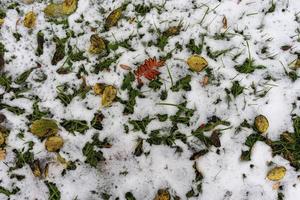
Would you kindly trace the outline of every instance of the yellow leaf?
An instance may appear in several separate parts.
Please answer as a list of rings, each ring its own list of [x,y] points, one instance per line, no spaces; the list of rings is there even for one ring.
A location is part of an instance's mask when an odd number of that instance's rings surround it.
[[[45,15],[49,17],[60,17],[64,16],[69,15],[75,12],[77,8],[77,0],[66,0],[62,3],[56,3],[58,4],[53,3],[48,5],[44,10]]]
[[[120,18],[121,18],[122,14],[122,9],[124,8],[120,7],[112,11],[106,19],[105,24],[105,28],[108,29],[116,25]]]
[[[107,107],[111,106],[112,103],[116,97],[117,91],[115,87],[111,86],[107,86],[107,88],[106,86],[103,92],[102,99],[102,106]]]
[[[102,95],[105,88],[105,84],[101,83],[97,83],[93,86],[93,90],[96,95]]]
[[[45,119],[41,119],[33,122],[30,129],[30,132],[39,137],[46,137],[51,135],[55,135],[58,131],[58,127],[55,120]]]
[[[28,12],[25,16],[24,21],[24,26],[28,28],[33,28],[35,26],[36,22],[36,18],[37,18],[36,14],[32,11]]]
[[[46,146],[47,151],[51,152],[55,152],[59,150],[61,150],[59,149],[63,146],[64,142],[62,137],[58,136],[50,136],[52,137],[48,137],[45,143],[45,148]]]
[[[255,128],[256,128],[258,132],[263,133],[265,133],[267,130],[269,126],[269,123],[266,117],[262,115],[257,115],[259,116],[255,117],[255,123],[254,121]]]
[[[155,200],[170,200],[170,195],[168,191],[169,190],[163,189],[159,189],[161,190],[158,190],[157,194],[154,199]]]
[[[90,45],[89,52],[93,54],[99,54],[103,52],[106,48],[106,45],[104,39],[97,35],[98,34],[93,34],[92,36],[91,34],[90,41]]]
[[[77,0],[65,0],[62,5],[62,10],[64,15],[69,15],[75,12],[77,8]]]
[[[286,172],[286,168],[282,166],[280,167],[276,167],[270,170],[267,174],[267,178],[272,181],[278,181],[282,179],[283,179],[284,175],[285,177]]]
[[[206,60],[201,56],[197,55],[193,55],[188,58],[187,63],[190,69],[194,71],[198,72],[202,71],[205,67],[207,67],[208,64]]]

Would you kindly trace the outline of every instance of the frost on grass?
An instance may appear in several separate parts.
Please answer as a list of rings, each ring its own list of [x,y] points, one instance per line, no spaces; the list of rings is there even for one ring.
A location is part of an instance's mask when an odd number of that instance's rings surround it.
[[[300,89],[299,73],[300,63],[300,1],[266,0],[248,1],[244,0],[172,1],[140,1],[61,0],[55,1],[25,0],[21,1],[1,0],[0,5],[0,147],[0,199],[48,199],[52,200],[67,199],[77,200],[98,199],[154,200],[205,199],[213,200],[226,199],[283,199],[292,200],[300,198],[299,174],[300,164]]]

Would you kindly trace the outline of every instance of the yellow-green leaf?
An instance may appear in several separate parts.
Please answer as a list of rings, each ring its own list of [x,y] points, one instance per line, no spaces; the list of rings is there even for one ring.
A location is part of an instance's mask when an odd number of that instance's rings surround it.
[[[90,45],[89,52],[93,54],[99,54],[103,52],[106,48],[106,45],[104,39],[96,34],[92,34],[94,35],[91,35],[90,40]]]
[[[106,19],[105,24],[105,28],[108,29],[116,25],[120,18],[121,18],[122,14],[122,9],[124,8],[120,7],[112,11]]]
[[[262,115],[257,115],[259,116],[255,117],[255,123],[254,121],[255,128],[256,128],[258,132],[263,133],[265,133],[267,130],[269,126],[269,123],[266,117]]]
[[[58,131],[58,127],[55,120],[47,119],[41,119],[33,122],[30,129],[30,132],[39,137],[46,137],[51,135],[55,135]]]
[[[56,3],[58,4],[53,3],[48,5],[44,10],[45,15],[49,17],[60,17],[69,15],[75,12],[77,8],[77,0],[66,0],[62,3]]]
[[[107,107],[111,106],[111,105],[116,97],[117,91],[115,87],[111,86],[107,86],[107,88],[106,86],[103,92],[102,99],[102,106]]]
[[[52,137],[48,137],[45,143],[45,147],[47,150],[47,151],[51,152],[55,152],[59,150],[60,150],[64,143],[63,138],[59,136],[50,136]]]

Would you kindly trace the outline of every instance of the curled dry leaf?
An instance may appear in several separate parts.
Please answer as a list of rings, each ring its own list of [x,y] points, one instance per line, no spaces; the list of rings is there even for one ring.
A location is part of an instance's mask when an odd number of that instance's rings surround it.
[[[49,173],[49,163],[46,163],[44,170],[44,177],[47,178]]]
[[[165,31],[163,33],[164,36],[168,37],[178,35],[180,32],[182,27],[181,22],[178,26],[174,26],[170,27]]]
[[[0,25],[1,27],[4,23],[6,21],[2,18],[0,18]]]
[[[286,173],[286,168],[282,166],[278,167],[276,167],[270,170],[267,174],[267,178],[272,181],[278,181],[284,178],[284,177]]]
[[[46,151],[52,152],[56,152],[61,149],[64,143],[63,138],[59,136],[50,136],[52,137],[48,137],[45,143],[45,148],[48,150]]]
[[[208,85],[209,81],[209,77],[208,76],[204,76],[203,80],[201,82],[202,86],[204,87]]]
[[[200,72],[201,71],[205,68],[206,68],[208,64],[206,60],[206,59],[201,56],[197,55],[193,55],[188,58],[187,63],[189,67],[192,71]]]
[[[35,160],[31,166],[31,168],[32,172],[35,177],[41,177],[42,175],[42,171],[40,166],[40,162],[39,160]]]
[[[93,54],[99,54],[106,50],[106,45],[104,39],[96,34],[92,34],[94,35],[91,35],[90,39],[90,43],[89,52]]]
[[[47,119],[41,119],[33,122],[30,129],[30,132],[37,136],[42,138],[47,137],[53,135],[55,135],[58,131],[58,127],[55,120]]]
[[[25,27],[30,28],[30,29],[34,27],[36,23],[36,19],[37,17],[36,13],[32,12],[34,11],[29,11],[31,12],[26,13],[24,20],[24,22],[23,22]]]
[[[274,190],[278,190],[280,186],[280,182],[276,182],[278,183],[273,184],[272,189]]]
[[[225,15],[222,20],[223,28],[226,29],[227,29],[228,25],[227,24],[227,19]]]
[[[112,103],[116,97],[117,91],[117,89],[115,87],[111,86],[106,86],[103,92],[102,99],[102,106],[107,107],[111,106],[112,104]]]
[[[130,66],[124,64],[120,64],[120,67],[125,70],[131,70]]]
[[[268,129],[269,125],[268,119],[263,115],[259,115],[256,117],[255,118],[254,124],[257,131],[261,133],[265,133]]]
[[[5,160],[6,156],[6,150],[4,149],[0,149],[0,160]]]
[[[167,189],[159,189],[156,196],[155,196],[154,200],[170,200],[170,195]]]

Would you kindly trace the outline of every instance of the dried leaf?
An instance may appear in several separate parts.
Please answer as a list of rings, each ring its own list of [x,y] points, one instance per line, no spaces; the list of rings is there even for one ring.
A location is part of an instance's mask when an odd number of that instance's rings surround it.
[[[204,87],[208,85],[209,81],[209,77],[208,76],[204,76],[203,80],[201,82],[202,86]]]
[[[222,20],[223,28],[226,29],[227,29],[228,25],[227,24],[227,19],[225,15]]]
[[[5,160],[6,156],[6,150],[4,149],[0,149],[0,160]]]
[[[31,166],[31,170],[32,170],[34,176],[37,177],[41,177],[42,175],[42,170],[41,169],[39,160],[35,160]]]
[[[6,134],[4,134],[4,133],[0,131],[0,146],[5,144],[6,138]]]
[[[124,64],[120,64],[120,67],[125,70],[131,70],[130,66]]]
[[[105,88],[103,92],[102,99],[102,106],[107,107],[111,106],[112,103],[116,97],[117,91],[118,90],[114,87],[112,86],[109,86],[105,87]]]
[[[156,196],[155,196],[154,200],[170,200],[171,198],[169,193],[167,189],[159,189]]]
[[[77,8],[77,0],[65,0],[62,5],[62,10],[64,15],[69,15],[75,12]]]
[[[92,35],[91,35],[90,39],[90,43],[89,52],[93,54],[99,54],[105,51],[106,49],[106,44],[103,38],[97,35],[98,34],[94,34]]]
[[[262,115],[257,115],[259,116],[255,117],[255,121],[254,124],[257,131],[261,133],[265,133],[267,130],[269,126],[269,123],[266,117]]]
[[[273,184],[272,189],[275,190],[279,190],[280,186],[280,182],[276,182],[278,183]]]
[[[41,119],[33,122],[30,129],[30,132],[39,137],[43,138],[48,136],[55,135],[58,131],[58,127],[55,120],[45,119]]]
[[[201,71],[206,67],[207,67],[208,64],[206,60],[201,56],[197,55],[193,55],[188,58],[187,63],[189,67],[192,71],[200,72]]]
[[[36,22],[36,18],[37,18],[36,14],[32,11],[28,12],[25,16],[24,21],[24,26],[31,29],[32,28],[35,26]]]
[[[120,7],[116,9],[111,12],[106,19],[105,24],[105,29],[107,29],[107,30],[112,27],[117,25],[117,23],[121,17],[122,16],[122,12],[123,8],[121,7]]]
[[[63,146],[64,142],[62,137],[58,136],[50,136],[52,137],[48,137],[45,143],[45,147],[47,150],[47,151],[51,152],[55,152],[59,151],[62,146]]]
[[[58,4],[53,3],[48,5],[44,10],[45,15],[48,17],[59,17],[67,15],[69,15],[75,12],[77,8],[77,0],[64,0],[64,2],[62,3],[56,3]]]
[[[97,83],[93,86],[93,90],[96,95],[102,95],[106,85],[102,83]]]
[[[286,172],[286,168],[282,166],[278,167],[276,167],[270,170],[267,174],[267,178],[272,181],[278,181],[282,179],[283,179],[284,175],[285,177]]]

